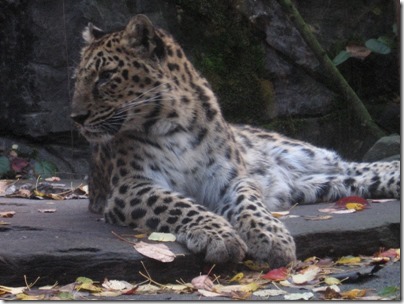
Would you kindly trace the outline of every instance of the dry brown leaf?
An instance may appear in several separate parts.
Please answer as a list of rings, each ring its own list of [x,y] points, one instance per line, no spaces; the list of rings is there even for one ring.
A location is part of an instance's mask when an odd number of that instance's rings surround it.
[[[7,190],[12,184],[16,182],[15,180],[0,180],[0,196],[5,196],[7,194]]]
[[[3,211],[5,212],[0,212],[0,217],[5,218],[11,218],[17,213],[14,211]]]
[[[370,51],[367,47],[359,45],[348,45],[347,47],[346,45],[346,50],[351,56],[352,57],[360,59],[364,59],[371,54],[371,49]]]
[[[158,260],[165,263],[170,262],[171,262],[175,259],[176,255],[164,244],[158,243],[160,244],[154,244],[146,243],[142,241],[140,241],[140,242],[134,245],[135,251],[136,250],[143,255],[153,259]]]
[[[315,265],[311,265],[305,269],[300,273],[295,275],[292,275],[291,277],[294,284],[304,284],[314,280],[319,272],[321,271],[321,268]]]
[[[209,277],[208,275],[203,275],[193,278],[191,282],[195,289],[202,289],[212,291],[213,286],[214,288],[214,284],[213,282]]]

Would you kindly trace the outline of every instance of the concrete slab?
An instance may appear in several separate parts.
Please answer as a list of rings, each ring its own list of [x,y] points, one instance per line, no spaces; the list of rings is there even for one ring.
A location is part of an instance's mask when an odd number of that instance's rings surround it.
[[[133,234],[133,229],[126,227],[120,227],[107,224],[100,220],[100,216],[87,211],[88,200],[69,200],[61,201],[0,198],[0,212],[15,210],[16,214],[11,218],[0,218],[0,221],[10,223],[6,225],[0,225],[0,285],[17,286],[24,286],[24,275],[27,275],[29,281],[34,281],[37,277],[41,277],[39,285],[52,284],[57,280],[60,284],[73,282],[78,276],[86,276],[101,281],[105,278],[132,281],[144,281],[139,273],[143,268],[142,262],[153,278],[158,278],[158,282],[172,282],[174,278],[187,280],[199,275],[203,265],[201,257],[190,254],[184,247],[176,243],[170,243],[169,247],[179,256],[171,263],[162,263],[139,255],[131,245],[116,238],[111,231],[121,234]],[[325,215],[317,210],[333,204],[298,206],[290,212],[303,217],[284,219],[285,223],[296,239],[298,258],[305,258],[311,256],[340,256],[348,254],[372,254],[380,248],[400,247],[400,202],[372,203],[370,208],[363,211],[350,214],[334,215],[332,219],[320,221],[307,221],[303,216]],[[40,213],[38,209],[56,209],[55,213]]]

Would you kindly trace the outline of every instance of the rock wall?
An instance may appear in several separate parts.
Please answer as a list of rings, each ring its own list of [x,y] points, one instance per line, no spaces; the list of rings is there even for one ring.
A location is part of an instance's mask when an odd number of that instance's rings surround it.
[[[189,56],[211,82],[221,101],[225,116],[232,121],[249,123],[271,128],[318,145],[335,149],[348,158],[359,159],[376,139],[367,140],[367,133],[356,121],[346,102],[329,82],[317,60],[289,19],[283,12],[275,0],[225,0],[221,1],[191,0],[162,1],[154,0],[68,0],[0,0],[0,62],[2,69],[0,76],[0,141],[0,151],[9,149],[9,143],[20,143],[27,149],[36,149],[53,155],[63,168],[62,172],[83,175],[86,171],[87,145],[73,129],[69,118],[70,102],[73,86],[71,77],[79,56],[82,29],[90,21],[102,28],[110,30],[121,27],[136,13],[145,13],[158,25],[169,30],[184,47]],[[350,42],[362,43],[367,39],[390,33],[395,19],[394,1],[372,0],[365,2],[344,0],[340,1],[295,1],[298,8],[329,55],[333,57]],[[399,64],[397,51],[387,55],[373,54],[364,60],[351,59],[339,67],[367,105],[373,116],[389,132],[399,132]]]

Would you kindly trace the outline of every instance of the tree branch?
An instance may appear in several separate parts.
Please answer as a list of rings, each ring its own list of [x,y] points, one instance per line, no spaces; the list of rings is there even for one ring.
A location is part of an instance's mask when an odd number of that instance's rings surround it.
[[[291,0],[276,0],[281,6],[286,14],[295,25],[302,37],[311,49],[324,68],[332,82],[334,82],[342,96],[349,101],[351,106],[361,125],[369,130],[370,134],[378,138],[386,135],[374,122],[366,108],[360,99],[330,59],[327,54],[311,31],[294,5]]]

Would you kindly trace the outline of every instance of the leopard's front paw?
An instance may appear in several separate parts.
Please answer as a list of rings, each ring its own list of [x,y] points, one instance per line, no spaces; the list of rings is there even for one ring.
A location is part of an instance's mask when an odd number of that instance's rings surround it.
[[[279,220],[275,219],[261,227],[250,228],[248,231],[239,231],[242,238],[246,241],[248,248],[248,256],[252,257],[255,260],[267,262],[272,269],[284,266],[296,260],[296,253],[295,242],[289,232]]]
[[[177,240],[186,245],[189,250],[194,253],[201,253],[205,254],[205,261],[212,263],[224,263],[229,261],[236,262],[242,261],[248,249],[245,243],[231,226],[226,223],[220,223],[220,228],[213,228],[206,224],[200,226],[198,225],[191,228],[177,235]]]

